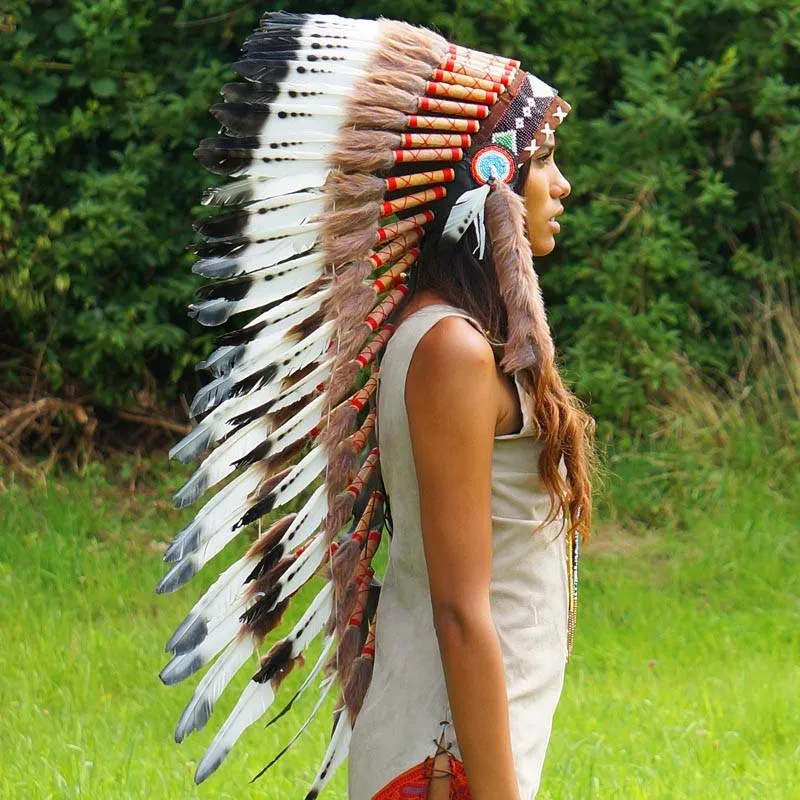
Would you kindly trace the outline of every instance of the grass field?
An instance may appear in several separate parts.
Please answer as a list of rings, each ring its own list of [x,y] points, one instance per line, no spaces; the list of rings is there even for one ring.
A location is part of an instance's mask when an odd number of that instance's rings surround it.
[[[596,539],[584,558],[576,649],[557,716],[539,799],[590,798],[795,798],[800,796],[800,677],[798,568],[800,493],[792,493],[796,463],[792,448],[770,446],[752,432],[718,451],[635,451],[612,459]],[[173,511],[167,500],[182,475],[156,460],[134,485],[131,463],[91,469],[84,478],[69,477],[26,488],[7,475],[0,480],[0,584],[3,601],[0,610],[0,798],[35,800],[47,798],[183,800],[190,798],[302,798],[324,750],[329,722],[321,720],[265,778],[251,786],[247,780],[278,751],[314,700],[310,696],[285,725],[251,729],[219,772],[199,789],[192,782],[193,767],[237,691],[216,711],[209,729],[176,746],[171,739],[175,722],[193,686],[162,687],[156,675],[165,662],[163,644],[201,589],[197,582],[174,597],[157,597],[152,590],[161,574],[160,551],[187,516]],[[345,766],[322,797],[345,799]]]

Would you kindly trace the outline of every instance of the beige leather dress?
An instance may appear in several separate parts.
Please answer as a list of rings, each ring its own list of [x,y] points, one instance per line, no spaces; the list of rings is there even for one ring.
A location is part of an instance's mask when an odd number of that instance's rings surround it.
[[[350,800],[368,800],[395,777],[434,753],[443,729],[454,756],[461,758],[450,712],[440,653],[434,627],[421,531],[419,497],[404,398],[406,375],[417,343],[440,319],[451,314],[471,319],[462,310],[445,305],[424,306],[401,322],[387,346],[381,364],[378,398],[378,436],[384,480],[390,503],[393,526],[388,565],[377,611],[375,663],[372,681],[353,731],[348,758],[348,788]],[[493,557],[490,602],[502,650],[508,699],[511,741],[521,799],[530,800],[537,794],[554,712],[562,690],[567,650],[568,584],[566,539],[561,520],[535,531],[548,512],[549,500],[538,478],[537,465],[541,444],[535,439],[523,404],[523,427],[519,433],[495,437],[492,472]]]

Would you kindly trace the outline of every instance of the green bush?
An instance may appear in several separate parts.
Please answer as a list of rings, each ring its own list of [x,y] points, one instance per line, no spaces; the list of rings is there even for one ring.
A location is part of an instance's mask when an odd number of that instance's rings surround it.
[[[5,384],[21,383],[24,354],[41,362],[43,386],[56,393],[73,383],[86,387],[101,405],[127,403],[145,386],[158,385],[163,400],[194,389],[193,364],[211,347],[211,336],[184,315],[198,282],[190,272],[191,222],[209,175],[191,158],[193,147],[217,127],[207,113],[243,40],[265,9],[280,7],[368,16],[384,14],[434,26],[461,43],[517,55],[574,105],[570,120],[560,131],[560,163],[573,185],[559,251],[539,265],[554,327],[568,374],[606,427],[647,428],[650,406],[680,381],[675,356],[681,354],[707,375],[720,376],[732,369],[735,339],[754,294],[797,281],[798,166],[800,162],[800,8],[768,0],[613,2],[502,0],[498,2],[338,2],[241,4],[238,0],[207,0],[166,5],[149,0],[88,0],[57,3],[16,1],[0,20],[0,254],[0,305]]]

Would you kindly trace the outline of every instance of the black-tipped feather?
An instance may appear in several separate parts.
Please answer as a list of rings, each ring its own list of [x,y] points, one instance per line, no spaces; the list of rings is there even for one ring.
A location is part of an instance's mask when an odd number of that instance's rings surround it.
[[[263,128],[271,113],[269,108],[261,106],[254,106],[242,103],[218,103],[211,106],[210,110],[213,116],[224,126],[236,135],[243,136],[257,135]]]
[[[290,71],[290,61],[273,61],[262,59],[254,59],[246,58],[233,63],[232,68],[237,74],[246,79],[255,82],[272,82],[279,83],[285,80]]]
[[[201,144],[193,152],[194,157],[207,169],[216,174],[230,176],[246,169],[252,162],[252,155],[243,150],[238,154],[231,151],[221,151],[213,146]]]

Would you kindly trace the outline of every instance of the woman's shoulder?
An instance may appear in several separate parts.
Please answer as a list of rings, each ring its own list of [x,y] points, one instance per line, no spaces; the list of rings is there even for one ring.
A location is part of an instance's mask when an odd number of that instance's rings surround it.
[[[495,362],[492,348],[483,333],[469,320],[457,314],[447,314],[438,319],[420,339],[415,349],[410,368],[409,379],[430,391],[435,387],[441,388],[442,382],[456,382],[491,380],[495,372]]]

